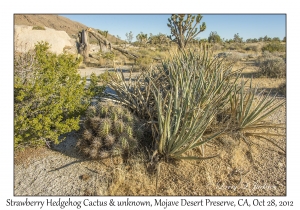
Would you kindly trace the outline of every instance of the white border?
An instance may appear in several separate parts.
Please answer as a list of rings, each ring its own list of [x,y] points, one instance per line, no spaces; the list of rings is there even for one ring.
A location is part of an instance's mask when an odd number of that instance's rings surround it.
[[[299,61],[299,34],[298,30],[299,18],[298,5],[290,1],[283,2],[271,0],[263,1],[259,0],[245,1],[236,0],[232,1],[214,0],[216,1],[162,1],[155,0],[142,2],[138,1],[87,1],[83,2],[78,0],[57,2],[53,1],[36,1],[29,0],[25,1],[10,1],[1,5],[1,16],[0,20],[1,28],[1,44],[5,46],[0,51],[2,78],[0,83],[1,87],[1,118],[0,122],[1,134],[1,177],[0,203],[1,209],[12,209],[5,206],[7,198],[21,200],[25,200],[25,197],[13,197],[13,94],[13,13],[124,13],[214,13],[276,13],[287,13],[287,64],[287,121],[288,119],[287,152],[288,167],[287,176],[287,197],[210,197],[211,199],[220,200],[235,200],[247,198],[251,200],[256,198],[261,199],[294,200],[294,207],[299,207],[297,192],[300,188],[296,175],[300,172],[298,160],[299,156],[299,140],[296,131],[299,126],[297,120],[299,112],[298,89],[294,84],[298,84],[299,64],[297,66],[295,61]],[[133,197],[132,200],[154,200],[155,197]],[[48,197],[28,197],[32,200],[44,200]],[[169,199],[180,199],[183,197],[161,197]],[[83,201],[84,197],[73,197],[72,200],[81,199]],[[113,199],[125,199],[125,197],[116,197]],[[98,209],[107,209],[102,207],[95,207]],[[190,197],[190,199],[197,199],[197,197]],[[258,207],[255,209],[261,209],[264,207]],[[111,198],[105,197],[106,201]],[[93,200],[98,199],[93,196]],[[50,197],[54,199],[59,197]],[[26,208],[29,209],[37,209],[35,208]]]

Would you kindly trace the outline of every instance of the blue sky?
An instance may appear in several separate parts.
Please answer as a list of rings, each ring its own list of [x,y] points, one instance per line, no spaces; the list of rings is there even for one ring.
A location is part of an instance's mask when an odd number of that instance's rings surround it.
[[[203,17],[201,23],[205,22],[207,27],[206,30],[198,35],[199,38],[207,38],[211,31],[215,31],[219,34],[221,38],[232,39],[237,32],[243,39],[264,37],[266,35],[269,37],[278,37],[281,39],[286,36],[286,14],[234,14],[230,15],[226,14],[202,14]],[[68,14],[63,16],[86,25],[89,27],[96,28],[102,30],[108,30],[111,35],[119,35],[124,41],[126,32],[132,31],[134,36],[134,41],[136,35],[141,32],[148,34],[151,33],[155,35],[159,33],[170,35],[170,30],[167,25],[170,14],[104,14],[100,15],[92,14],[86,15],[82,14],[78,15],[72,14]]]

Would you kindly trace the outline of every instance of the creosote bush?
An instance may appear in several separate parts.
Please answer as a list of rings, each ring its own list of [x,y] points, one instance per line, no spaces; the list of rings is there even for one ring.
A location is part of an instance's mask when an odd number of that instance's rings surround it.
[[[89,107],[86,112],[86,118],[84,121],[84,125],[81,137],[78,141],[76,147],[85,155],[93,159],[107,158],[112,156],[127,155],[134,151],[137,147],[140,139],[144,137],[144,127],[140,120],[136,117],[127,109],[118,104],[115,104],[111,102],[99,102],[97,105]]]
[[[84,112],[88,105],[89,98],[88,93],[85,89],[85,81],[82,81],[77,71],[80,61],[71,55],[65,54],[57,55],[48,51],[49,47],[48,43],[41,42],[36,45],[34,51],[23,53],[15,53],[14,63],[14,147],[33,146],[43,145],[51,141],[58,144],[60,135],[70,131],[79,129],[79,116]]]

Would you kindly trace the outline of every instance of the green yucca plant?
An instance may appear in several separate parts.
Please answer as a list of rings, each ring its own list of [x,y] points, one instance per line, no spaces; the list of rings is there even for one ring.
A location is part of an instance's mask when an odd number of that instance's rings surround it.
[[[230,93],[238,77],[236,74],[236,80],[230,81],[232,74],[232,65],[214,57],[207,47],[201,47],[199,52],[183,51],[171,57],[171,59],[163,62],[161,67],[153,68],[143,72],[132,81],[130,73],[129,81],[125,80],[123,73],[117,73],[118,79],[117,81],[112,80],[109,86],[116,92],[116,96],[111,95],[117,100],[124,104],[136,113],[138,117],[145,119],[152,125],[152,134],[157,148],[157,153],[162,156],[169,158],[183,158],[182,154],[189,149],[196,147],[215,137],[213,133],[204,140],[202,136],[219,110],[228,102]]]
[[[155,130],[158,130],[157,147],[157,152],[167,158],[180,159],[204,159],[199,157],[185,157],[181,155],[188,150],[199,146],[212,139],[216,135],[212,135],[212,136],[203,140],[203,135],[206,129],[213,119],[215,114],[211,108],[212,107],[207,107],[206,110],[202,110],[199,108],[193,107],[189,107],[189,100],[184,100],[183,99],[181,103],[177,103],[177,99],[173,98],[172,94],[168,94],[164,101],[161,95],[157,95],[156,97],[158,109],[158,127],[154,123]],[[166,99],[169,101],[168,106],[165,105]]]
[[[122,72],[116,74],[119,79],[118,82],[112,80],[109,85],[116,93],[113,97],[136,113],[138,117],[142,118],[147,120],[147,124],[151,124],[153,142],[155,146],[155,150],[154,154],[167,159],[200,159],[207,158],[198,156],[194,157],[186,156],[186,152],[192,149],[203,145],[217,136],[230,131],[237,132],[243,131],[245,135],[252,135],[258,137],[262,137],[264,133],[250,133],[249,131],[255,128],[269,128],[264,124],[260,124],[264,119],[275,111],[281,106],[274,101],[263,97],[256,107],[253,101],[258,91],[246,93],[243,84],[241,88],[236,85],[242,69],[235,71],[232,70],[233,65],[225,60],[213,56],[208,48],[203,46],[197,51],[181,51],[172,55],[170,59],[162,62],[162,65],[142,72],[139,76],[132,80],[130,75],[129,81],[126,81]],[[230,114],[225,112],[226,108],[231,105]],[[225,114],[227,121],[218,118]]]
[[[232,76],[231,67],[221,65],[221,63],[213,57],[199,54],[189,51],[174,55],[171,60],[164,62],[164,70],[159,71],[166,79],[167,85],[163,88],[152,83],[152,90],[155,98],[157,113],[151,121],[157,120],[158,124],[153,124],[153,133],[157,132],[156,141],[157,153],[167,158],[178,159],[204,159],[212,157],[187,157],[183,154],[189,150],[204,144],[219,135],[221,131],[209,134],[205,133],[220,109],[229,101],[229,97],[232,90],[237,79],[230,82],[231,74]]]
[[[243,80],[240,87],[236,87],[230,96],[230,126],[228,127],[228,131],[233,134],[237,133],[242,134],[242,138],[243,137],[251,136],[261,138],[267,140],[275,145],[280,148],[276,143],[266,137],[271,136],[284,136],[286,135],[276,133],[264,132],[260,131],[263,129],[273,128],[284,129],[284,124],[275,124],[265,120],[282,106],[286,102],[281,100],[276,101],[276,96],[271,97],[270,94],[264,95],[255,88],[252,87],[252,81],[250,81],[250,87],[247,91],[245,88],[245,83]]]

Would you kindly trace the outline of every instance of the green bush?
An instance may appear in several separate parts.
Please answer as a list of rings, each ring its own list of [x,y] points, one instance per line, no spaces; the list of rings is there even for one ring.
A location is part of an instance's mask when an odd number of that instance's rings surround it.
[[[78,67],[80,60],[71,55],[65,54],[57,55],[48,51],[49,47],[48,43],[41,42],[36,45],[34,51],[23,54],[15,54],[14,61],[14,143],[15,147],[21,147],[27,145],[32,146],[36,146],[51,142],[58,143],[59,136],[64,133],[79,129],[79,116],[85,110],[88,105],[89,100],[88,93],[84,88],[85,84],[78,73]]]
[[[98,78],[100,83],[105,86],[109,83],[112,79],[117,80],[117,76],[115,72],[113,72],[105,71],[105,72],[99,75]]]
[[[276,41],[272,41],[272,42],[262,47],[262,51],[264,52],[267,51],[272,53],[273,52],[284,52],[286,51],[285,46],[285,44],[281,44],[280,42]]]
[[[106,85],[101,85],[99,84],[100,80],[99,77],[97,77],[95,73],[92,73],[90,76],[90,84],[89,89],[92,97],[98,96],[96,97],[102,97],[104,94],[104,90],[105,92]]]

